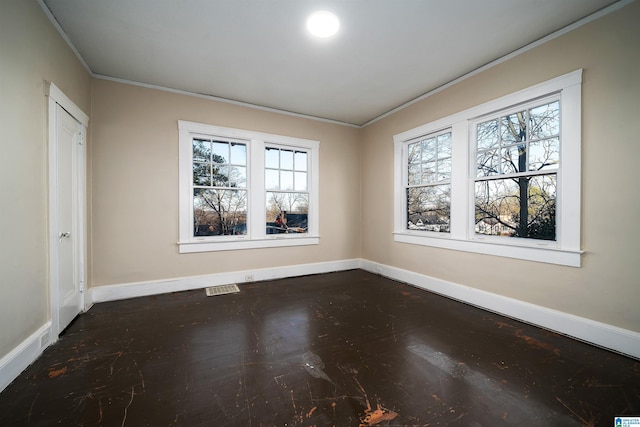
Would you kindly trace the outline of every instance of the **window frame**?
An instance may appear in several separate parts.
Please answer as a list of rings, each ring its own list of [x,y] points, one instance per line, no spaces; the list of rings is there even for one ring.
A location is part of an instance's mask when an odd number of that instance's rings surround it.
[[[580,267],[582,251],[580,247],[581,171],[581,95],[582,69],[575,71],[395,135],[394,142],[394,241],[399,242],[569,266]],[[560,159],[561,165],[557,173],[556,220],[556,241],[475,235],[474,185],[476,176],[474,125],[487,116],[524,105],[556,94],[560,100]],[[450,128],[452,129],[451,211],[450,234],[425,231],[406,230],[405,219],[407,215],[403,181],[406,177],[405,166],[408,142],[422,136]]]
[[[319,244],[319,141],[265,133],[180,120],[178,121],[179,145],[179,253],[187,253],[305,245]],[[192,142],[193,138],[228,139],[247,143],[247,235],[202,236],[193,236],[193,201]],[[308,228],[307,233],[273,234],[266,234],[266,197],[264,156],[265,146],[275,146],[308,152],[308,170],[307,181],[309,197]]]

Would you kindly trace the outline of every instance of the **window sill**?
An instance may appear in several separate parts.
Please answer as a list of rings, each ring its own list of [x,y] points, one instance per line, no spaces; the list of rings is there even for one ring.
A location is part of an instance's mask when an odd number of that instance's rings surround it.
[[[448,236],[426,236],[403,232],[394,232],[394,241],[404,243],[477,253],[545,263],[576,267],[581,267],[581,256],[584,251],[559,248],[554,246],[526,246],[519,244],[507,244],[503,242],[471,240],[465,240],[455,239]]]
[[[306,236],[302,237],[292,236],[284,236],[280,237],[273,237],[262,239],[233,240],[215,241],[208,240],[202,241],[178,242],[179,249],[179,253],[190,253],[237,250],[282,247],[297,246],[314,245],[319,244],[320,236]]]

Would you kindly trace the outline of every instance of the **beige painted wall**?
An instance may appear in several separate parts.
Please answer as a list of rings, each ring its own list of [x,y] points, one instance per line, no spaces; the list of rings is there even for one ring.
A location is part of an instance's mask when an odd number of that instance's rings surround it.
[[[466,80],[365,128],[363,136],[362,251],[363,258],[514,298],[635,331],[640,332],[640,213],[640,197],[637,174],[640,155],[640,140],[637,129],[638,102],[640,95],[640,2],[636,2],[620,10]],[[582,248],[585,252],[582,268],[572,268],[448,250],[395,243],[392,236],[393,206],[393,135],[484,102],[580,68],[584,68],[582,131]]]
[[[90,77],[50,23],[35,0],[3,0],[0,6],[0,142],[2,152],[0,156],[0,199],[3,203],[0,218],[0,329],[0,359],[49,320],[47,242],[47,103],[44,90],[44,80],[52,81],[86,113],[90,112]]]
[[[205,99],[96,79],[93,83],[91,140],[92,194],[92,286],[116,284],[328,261],[359,258],[360,166],[359,129],[263,111]],[[320,140],[320,244],[310,246],[186,254],[178,254],[178,138],[177,123],[178,119],[316,140]]]

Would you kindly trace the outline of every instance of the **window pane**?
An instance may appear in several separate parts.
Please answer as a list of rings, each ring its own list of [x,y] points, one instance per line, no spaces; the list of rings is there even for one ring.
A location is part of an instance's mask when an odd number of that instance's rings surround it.
[[[422,151],[421,162],[430,162],[435,160],[437,156],[437,151],[436,140],[435,138],[431,138],[422,142]]]
[[[239,167],[235,166],[230,168],[230,182],[229,186],[231,187],[246,188],[247,180],[247,167]]]
[[[296,151],[295,154],[295,170],[298,171],[307,171],[307,153],[305,152]]]
[[[231,143],[231,154],[230,163],[236,165],[246,165],[246,145],[238,143]]]
[[[449,132],[438,136],[437,140],[438,146],[438,158],[448,157],[452,156],[451,155],[451,146],[452,134]]]
[[[520,145],[504,147],[501,151],[501,170],[502,174],[509,174],[521,172],[525,172],[527,170],[526,151],[526,144],[518,144]]]
[[[294,189],[293,180],[293,172],[289,171],[281,171],[280,174],[280,189],[285,190],[292,190]]]
[[[450,180],[451,176],[451,158],[446,158],[448,159],[443,159],[438,161],[438,167],[437,180],[440,181],[446,181]]]
[[[247,190],[241,190],[196,189],[194,189],[193,205],[194,217],[194,236],[207,236],[230,235],[246,234],[247,200]]]
[[[213,164],[212,171],[212,186],[221,187],[225,187],[229,186],[229,168],[227,165],[223,165]]]
[[[407,228],[411,230],[420,230],[440,232],[449,232],[450,220],[451,188],[449,184],[440,185],[407,189],[407,212],[408,216]]]
[[[209,162],[211,154],[211,146],[210,141],[206,140],[197,139],[193,139],[193,162]]]
[[[309,197],[308,193],[280,192],[266,192],[266,234],[296,233],[306,233],[308,230],[308,215]]]
[[[556,223],[555,218],[556,206],[557,178],[556,174],[541,175],[530,178],[528,193],[529,201],[529,216],[527,224],[527,237],[537,239],[552,240],[556,240]]]
[[[498,120],[491,120],[477,125],[477,149],[482,150],[492,148],[497,146],[499,141],[498,136]]]
[[[293,170],[294,156],[294,152],[289,150],[281,150],[280,153],[280,168],[282,169]]]
[[[496,235],[547,240],[555,240],[556,174],[550,174],[531,177],[522,177],[514,179],[501,179],[475,182],[475,232],[479,234]]]
[[[267,169],[265,172],[265,185],[266,189],[276,190],[280,188],[279,185],[279,171],[277,170]]]
[[[526,140],[526,122],[525,118],[526,112],[523,111],[503,117],[501,121],[501,133],[502,141],[507,144]]]
[[[529,170],[557,169],[559,165],[559,149],[560,143],[558,138],[552,138],[554,139],[543,140],[530,143],[529,150]]]
[[[211,185],[210,176],[210,167],[209,163],[193,163],[193,185],[200,185],[207,186]]]
[[[307,173],[305,172],[295,172],[295,190],[298,191],[307,191]]]
[[[556,136],[559,134],[560,126],[560,109],[559,100],[551,103],[530,109],[530,119],[531,139],[541,139]]]
[[[214,141],[212,144],[212,161],[215,163],[228,163],[229,155],[229,143],[225,142],[218,142]]]
[[[408,163],[410,164],[419,163],[421,160],[421,144],[419,143],[413,143],[408,145]]]
[[[279,158],[279,149],[271,148],[265,148],[265,167],[270,168],[274,168],[276,169],[280,167]]]
[[[477,176],[486,176],[497,175],[499,172],[499,157],[497,151],[487,151],[478,153],[477,158]]]
[[[421,166],[418,162],[418,164],[410,164],[408,167],[408,185],[416,185],[421,183]]]
[[[421,183],[425,184],[435,182],[436,178],[436,163],[435,162],[425,163],[422,166]]]

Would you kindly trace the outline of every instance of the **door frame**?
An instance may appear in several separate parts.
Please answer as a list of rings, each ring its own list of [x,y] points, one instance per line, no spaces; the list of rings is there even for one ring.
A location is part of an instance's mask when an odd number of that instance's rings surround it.
[[[90,118],[52,82],[45,82],[45,92],[48,99],[48,184],[49,204],[48,208],[49,282],[49,300],[51,327],[49,343],[55,342],[61,332],[59,322],[59,294],[58,271],[59,254],[57,230],[58,218],[58,191],[57,180],[58,166],[57,159],[58,155],[57,138],[57,104],[65,110],[82,125],[82,140],[78,147],[76,159],[76,174],[74,178],[78,185],[77,192],[77,223],[73,228],[78,231],[72,235],[77,248],[77,269],[74,273],[80,280],[80,291],[81,311],[86,311],[85,287],[86,283],[86,265],[87,259],[86,244],[86,132]]]

